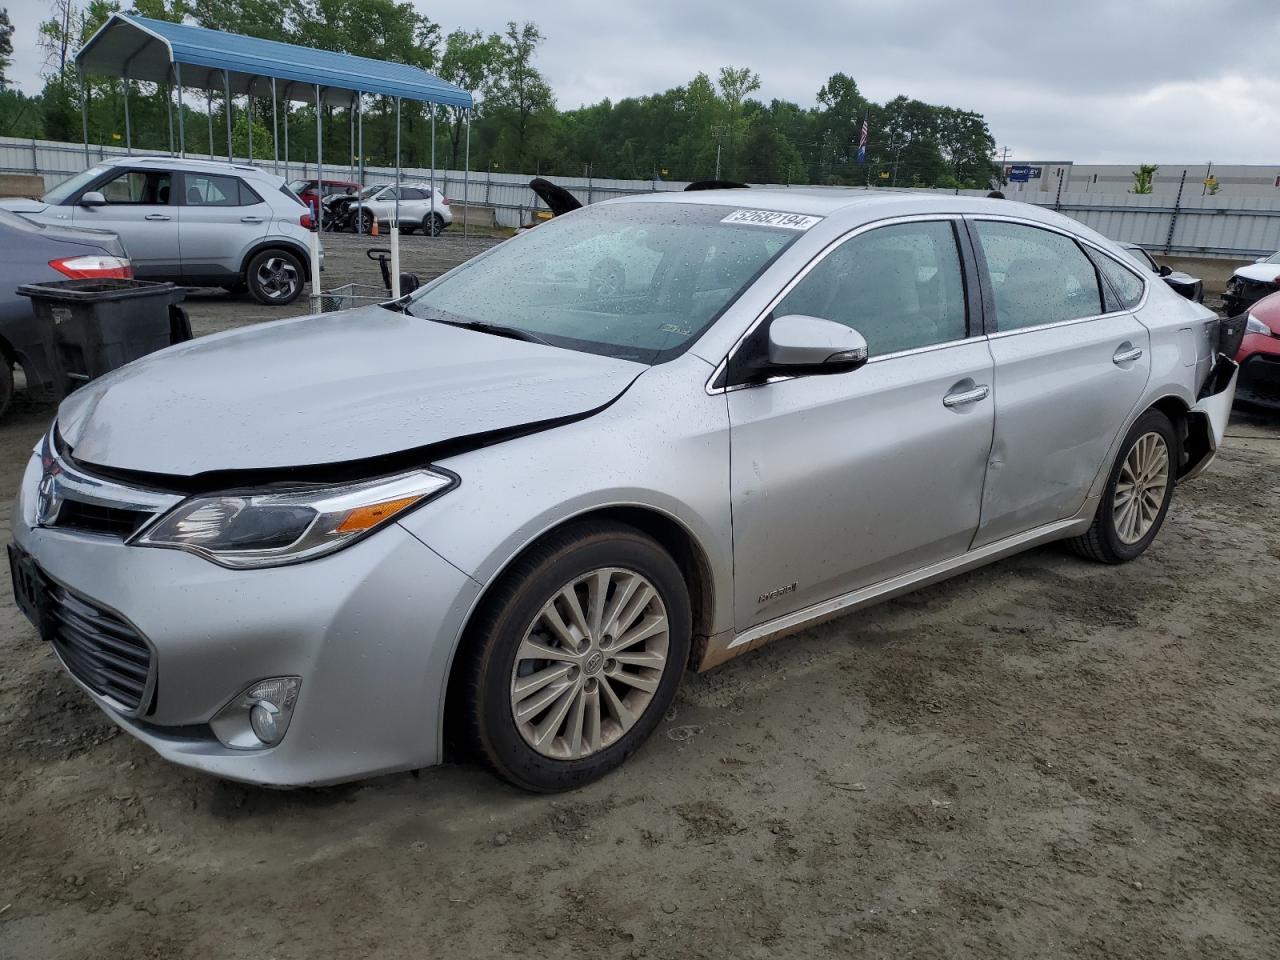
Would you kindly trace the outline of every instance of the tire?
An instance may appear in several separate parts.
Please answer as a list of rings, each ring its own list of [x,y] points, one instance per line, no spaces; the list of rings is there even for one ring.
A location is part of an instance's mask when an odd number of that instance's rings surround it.
[[[1159,533],[1168,511],[1176,481],[1177,466],[1180,462],[1179,442],[1172,423],[1164,413],[1154,409],[1144,412],[1126,435],[1111,471],[1097,513],[1088,532],[1067,542],[1081,556],[1103,563],[1116,564],[1131,561],[1144,553]],[[1125,498],[1126,491],[1132,489],[1136,465],[1138,478],[1150,476],[1149,484],[1163,483],[1163,491],[1148,486],[1149,495],[1139,497],[1137,506],[1126,508],[1132,497]],[[1140,469],[1143,463],[1157,464],[1164,459],[1163,479],[1152,465],[1149,470]]]
[[[13,369],[7,357],[0,351],[0,419],[4,416],[12,402],[15,390]]]
[[[353,227],[357,233],[371,235],[373,224],[375,220],[375,215],[371,212],[367,210],[362,210],[358,218],[353,218]]]
[[[621,765],[650,735],[670,706],[689,657],[692,622],[689,593],[678,566],[656,542],[636,529],[618,523],[582,522],[555,533],[516,562],[495,587],[473,625],[461,686],[466,727],[473,748],[494,772],[516,786],[537,793],[579,788]],[[593,610],[602,610],[598,632],[581,631],[566,600],[571,591],[584,615],[578,622],[591,626]],[[540,645],[531,650],[554,652],[554,659],[529,657],[526,634]],[[616,637],[607,632],[611,618],[631,620]],[[566,633],[553,632],[546,610],[555,610]],[[604,605],[595,608],[590,601],[601,592],[590,583],[604,583]],[[650,632],[620,648],[617,643],[644,631]],[[617,678],[625,675],[644,688]]]
[[[441,234],[445,228],[445,224],[442,215],[436,213],[425,216],[422,224],[422,228],[424,235],[433,236],[437,236]]]
[[[402,234],[407,236],[413,234],[417,229],[416,225],[411,225],[407,223],[402,223],[400,229]]]
[[[250,293],[257,302],[265,305],[282,306],[290,304],[296,300],[301,293],[305,282],[305,274],[300,259],[289,251],[277,248],[271,248],[258,253],[251,258],[245,271],[245,280]]]

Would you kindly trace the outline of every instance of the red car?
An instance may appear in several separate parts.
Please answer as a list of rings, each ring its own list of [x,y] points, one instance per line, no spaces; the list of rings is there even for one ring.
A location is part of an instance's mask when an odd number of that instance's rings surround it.
[[[358,192],[360,188],[357,182],[333,179],[325,179],[321,181],[319,192],[317,188],[317,180],[313,178],[296,180],[289,182],[289,189],[294,192],[312,211],[314,217],[317,213],[317,206],[318,200],[329,196],[351,194]]]
[[[1257,401],[1272,404],[1280,404],[1280,293],[1274,293],[1249,306],[1246,329],[1236,359],[1240,366],[1237,395],[1240,399]]]

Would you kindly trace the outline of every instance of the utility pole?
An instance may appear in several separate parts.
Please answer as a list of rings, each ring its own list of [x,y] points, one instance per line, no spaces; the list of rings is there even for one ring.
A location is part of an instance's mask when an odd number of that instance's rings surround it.
[[[1002,188],[1008,185],[1006,177],[1006,172],[1010,153],[1010,149],[1006,144],[1002,149],[1000,168],[998,176],[998,183]]]
[[[905,142],[895,142],[890,144],[890,148],[895,151],[891,186],[896,188],[898,176],[898,170],[901,150],[905,146]]]
[[[727,132],[725,125],[721,124],[716,124],[712,126],[712,134],[716,139],[717,145],[715,171],[715,180],[721,179],[721,168],[722,142]]]
[[[1202,196],[1206,196],[1208,190],[1209,182],[1212,178],[1213,161],[1209,161],[1202,189]]]

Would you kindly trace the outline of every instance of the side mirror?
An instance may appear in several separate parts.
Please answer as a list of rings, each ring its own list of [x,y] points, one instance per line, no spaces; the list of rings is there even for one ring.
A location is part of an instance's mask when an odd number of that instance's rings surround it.
[[[79,201],[80,205],[86,207],[93,207],[107,205],[106,199],[102,193],[98,191],[88,191],[82,195]]]
[[[1165,265],[1160,265],[1159,270],[1159,275],[1162,277],[1167,277],[1171,275],[1173,271],[1169,266]]]
[[[868,346],[863,336],[852,328],[830,320],[795,314],[775,318],[770,325],[768,339],[768,359],[770,369],[801,374],[837,373],[854,370],[866,363],[869,355]]]

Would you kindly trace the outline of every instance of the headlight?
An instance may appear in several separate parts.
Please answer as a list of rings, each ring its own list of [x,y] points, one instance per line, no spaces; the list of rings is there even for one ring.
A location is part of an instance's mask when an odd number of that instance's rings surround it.
[[[1245,332],[1247,334],[1256,334],[1271,337],[1275,335],[1271,329],[1266,324],[1259,320],[1254,315],[1248,314]]]
[[[430,471],[422,470],[379,480],[340,486],[278,492],[234,492],[184,501],[129,542],[140,545],[185,550],[230,568],[268,567],[299,562],[332,553],[392,521],[395,517],[451,488],[454,478]]]

